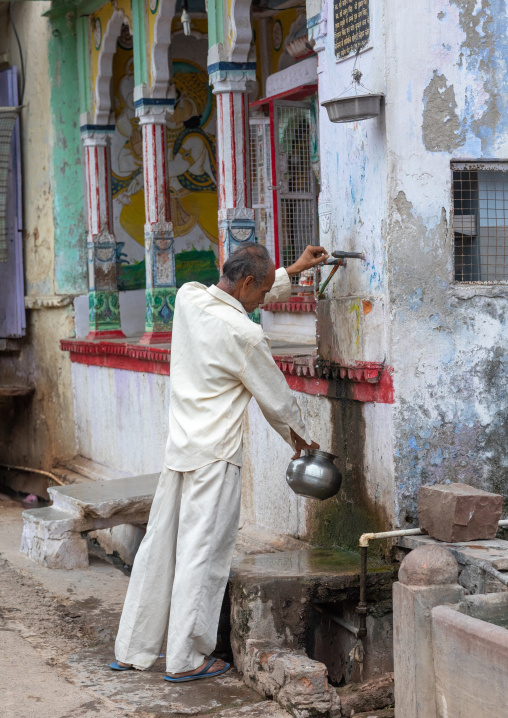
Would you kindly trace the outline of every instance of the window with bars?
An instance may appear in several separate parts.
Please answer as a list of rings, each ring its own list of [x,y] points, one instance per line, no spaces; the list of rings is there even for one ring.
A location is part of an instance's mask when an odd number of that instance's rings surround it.
[[[453,226],[454,234],[455,280],[461,282],[508,282],[508,163],[483,163],[452,163],[452,182],[454,217]]]
[[[312,163],[312,125],[310,101],[275,101],[271,117],[254,117],[250,119],[250,141],[252,204],[255,214],[256,240],[267,247],[277,266],[289,266],[295,262],[307,245],[318,243],[317,224],[317,196],[316,184]],[[292,282],[297,289],[299,277],[293,277]],[[273,167],[271,161],[272,155],[275,159]]]

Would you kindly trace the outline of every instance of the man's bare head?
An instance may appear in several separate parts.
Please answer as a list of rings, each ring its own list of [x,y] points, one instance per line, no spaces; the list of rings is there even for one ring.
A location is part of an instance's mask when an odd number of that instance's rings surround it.
[[[223,266],[223,272],[218,286],[232,296],[239,300],[247,312],[251,312],[264,302],[265,295],[269,292],[275,279],[275,267],[266,248],[253,242],[246,242],[232,253]]]

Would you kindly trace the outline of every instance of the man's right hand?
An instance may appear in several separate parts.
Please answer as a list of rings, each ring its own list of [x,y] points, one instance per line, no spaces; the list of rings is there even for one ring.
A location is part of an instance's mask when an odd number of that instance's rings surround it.
[[[303,450],[318,449],[320,448],[320,445],[313,441],[309,444],[306,443],[304,439],[294,432],[293,429],[290,429],[292,439],[294,443],[296,451],[295,455],[292,456],[292,460],[300,457]]]

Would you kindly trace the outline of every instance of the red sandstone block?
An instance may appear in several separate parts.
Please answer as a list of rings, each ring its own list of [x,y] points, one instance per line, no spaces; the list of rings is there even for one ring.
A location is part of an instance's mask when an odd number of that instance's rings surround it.
[[[420,528],[436,539],[447,542],[460,542],[495,538],[502,512],[503,496],[487,492],[461,483],[445,485],[426,485],[421,487],[419,498],[418,511]]]

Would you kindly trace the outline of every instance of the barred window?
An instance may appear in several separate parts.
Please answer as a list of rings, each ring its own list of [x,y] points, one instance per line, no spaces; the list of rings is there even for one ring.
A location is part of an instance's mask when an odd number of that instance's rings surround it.
[[[454,216],[453,222],[454,236],[455,280],[461,282],[508,282],[508,163],[452,163],[453,179],[452,183]]]

